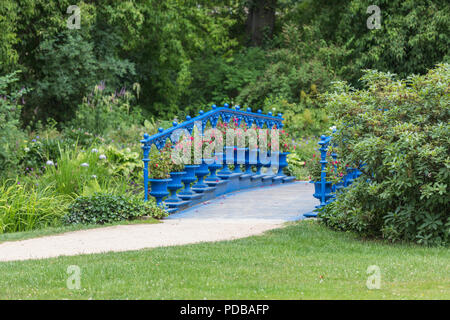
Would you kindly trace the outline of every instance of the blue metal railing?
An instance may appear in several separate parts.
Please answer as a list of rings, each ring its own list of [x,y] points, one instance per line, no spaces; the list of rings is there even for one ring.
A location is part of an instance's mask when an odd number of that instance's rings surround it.
[[[315,184],[315,192],[313,196],[320,201],[320,204],[315,207],[318,209],[324,207],[335,199],[337,193],[341,188],[346,187],[351,185],[355,179],[363,173],[357,168],[348,168],[346,174],[344,175],[339,183],[335,184],[327,180],[326,170],[328,162],[327,157],[327,152],[329,147],[332,140],[332,136],[322,135],[319,142],[320,148],[319,148],[321,159],[320,161],[321,165],[321,177],[320,181],[310,181]],[[314,212],[304,215],[310,217],[315,217],[318,215]],[[334,151],[331,156],[335,162],[338,156]]]

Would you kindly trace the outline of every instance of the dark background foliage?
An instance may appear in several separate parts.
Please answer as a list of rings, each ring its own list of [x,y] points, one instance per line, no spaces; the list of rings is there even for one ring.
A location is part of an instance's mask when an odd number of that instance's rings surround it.
[[[368,68],[396,73],[403,77],[413,73],[423,73],[437,63],[448,60],[450,19],[448,2],[433,0],[395,1],[341,0],[337,1],[317,0],[296,1],[292,0],[156,1],[117,1],[107,0],[78,2],[81,12],[81,29],[68,30],[66,23],[69,1],[23,0],[4,0],[0,5],[1,24],[0,47],[0,74],[5,75],[16,70],[22,70],[20,85],[32,88],[22,112],[24,124],[34,120],[52,118],[63,123],[73,118],[79,105],[99,81],[105,81],[110,92],[139,83],[142,89],[137,104],[149,114],[170,119],[175,116],[183,116],[213,103],[233,102],[263,108],[267,96],[286,99],[290,103],[300,103],[301,91],[309,93],[313,84],[320,93],[328,89],[331,81],[338,79],[346,80],[357,86],[362,69]],[[369,30],[366,26],[368,5],[378,5],[382,11],[381,29]]]

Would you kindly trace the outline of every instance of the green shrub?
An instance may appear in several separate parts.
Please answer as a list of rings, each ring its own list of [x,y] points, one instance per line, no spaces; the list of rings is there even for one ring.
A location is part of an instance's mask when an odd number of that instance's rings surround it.
[[[80,128],[90,133],[94,133],[98,135],[102,135],[109,130],[116,130],[122,127],[126,127],[142,121],[138,109],[131,108],[135,97],[123,87],[120,91],[110,95],[106,93],[106,84],[103,82],[96,86],[92,93],[83,99],[83,103],[77,109],[75,118],[71,121],[71,126],[75,128]],[[138,95],[140,88],[136,83],[134,87]]]
[[[338,195],[334,203],[325,207],[320,215],[326,224],[345,230],[353,230],[364,235],[381,236],[392,241],[403,240],[426,244],[448,244],[450,228],[449,202],[450,174],[450,64],[444,64],[422,76],[412,76],[402,81],[396,81],[394,75],[368,70],[362,80],[368,87],[364,90],[355,90],[343,83],[337,83],[336,92],[327,96],[329,106],[336,121],[337,131],[332,140],[339,149],[339,158],[342,166],[359,167],[363,174],[358,182]]]
[[[19,165],[19,161],[16,155],[16,151],[22,143],[25,136],[24,132],[20,128],[20,115],[23,102],[22,97],[27,91],[24,89],[17,91],[13,89],[18,79],[17,73],[13,73],[6,76],[1,76],[0,79],[0,169],[0,177],[11,177],[15,175]]]
[[[124,220],[132,219],[144,216],[149,216],[160,219],[167,215],[163,209],[159,207],[153,202],[149,201],[145,201],[132,197],[119,196],[110,194],[101,194],[97,193],[92,196],[82,197],[77,198],[70,206],[68,214],[63,218],[64,224],[101,224]]]
[[[100,147],[100,152],[104,153],[107,158],[106,164],[108,169],[108,171],[111,176],[131,178],[136,180],[142,176],[143,165],[142,156],[140,153],[132,151],[128,148],[119,149],[112,145],[104,147]]]
[[[32,185],[25,185],[19,181],[15,181],[7,180],[0,185],[0,233],[25,231],[59,225],[61,224],[61,219],[65,213],[71,198],[66,196],[55,195],[53,189],[49,186],[39,189]]]

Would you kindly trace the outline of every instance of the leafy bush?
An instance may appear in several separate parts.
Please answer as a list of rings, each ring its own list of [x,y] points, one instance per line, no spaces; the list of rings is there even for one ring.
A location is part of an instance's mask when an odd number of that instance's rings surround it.
[[[11,176],[15,173],[19,165],[16,152],[25,136],[24,132],[20,130],[20,115],[22,106],[20,102],[23,104],[22,96],[27,92],[24,88],[19,91],[13,89],[18,79],[16,72],[5,76],[0,77],[0,169],[1,167],[0,176]]]
[[[53,226],[61,225],[61,219],[64,215],[71,199],[66,196],[55,195],[51,185],[40,189],[32,185],[25,185],[19,181],[15,181],[7,180],[0,185],[0,233],[26,231]]]
[[[140,178],[142,176],[143,164],[141,157],[143,157],[137,152],[132,151],[128,148],[119,149],[112,145],[108,145],[110,146],[100,148],[100,151],[104,151],[104,153],[107,159],[106,164],[108,168],[108,171],[111,176],[131,178],[134,179]]]
[[[450,227],[449,203],[450,173],[450,126],[449,122],[450,110],[450,64],[443,64],[422,76],[414,75],[403,81],[396,81],[394,75],[368,70],[362,80],[368,87],[363,90],[354,90],[344,83],[337,84],[335,93],[327,95],[328,105],[336,121],[337,131],[333,138],[339,149],[339,158],[343,165],[360,168],[363,174],[358,182],[338,195],[334,203],[325,207],[320,215],[325,223],[331,226],[345,230],[353,230],[364,235],[381,236],[392,241],[401,240],[413,241],[424,244],[448,244]]]
[[[144,216],[149,216],[160,219],[167,215],[163,209],[157,206],[154,202],[148,201],[146,202],[140,199],[114,195],[110,194],[101,194],[97,193],[92,196],[82,197],[77,198],[70,206],[68,214],[63,218],[64,224],[101,224],[132,219]]]
[[[131,105],[135,97],[123,87],[120,91],[110,95],[106,94],[106,86],[103,81],[94,88],[96,89],[83,99],[83,103],[79,106],[76,115],[71,124],[74,128],[81,128],[91,133],[101,135],[110,130],[116,130],[116,129],[138,123],[141,119],[139,114],[138,109],[132,109]],[[138,94],[140,89],[139,84],[134,84]]]

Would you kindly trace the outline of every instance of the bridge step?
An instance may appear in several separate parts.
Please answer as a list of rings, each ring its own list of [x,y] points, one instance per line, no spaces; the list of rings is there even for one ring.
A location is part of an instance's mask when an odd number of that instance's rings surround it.
[[[217,188],[215,187],[209,186],[211,187],[201,188],[197,188],[193,187],[192,190],[195,192],[202,194],[204,194],[212,192]]]
[[[193,193],[195,194],[177,194],[179,195],[177,196],[183,200],[187,201],[191,201],[199,199],[203,196],[202,195],[197,193],[198,194]]]
[[[295,177],[291,176],[287,176],[282,179],[283,181],[283,183],[293,182],[295,179]]]
[[[180,201],[176,202],[165,202],[166,205],[170,208],[176,208],[178,210],[182,210],[188,207],[190,203],[190,201]]]
[[[172,208],[168,207],[170,208],[166,208],[166,212],[167,211],[169,215],[174,213],[179,209],[177,208]]]
[[[281,184],[283,181],[284,176],[280,176],[276,175],[272,178],[273,184]]]
[[[266,175],[260,174],[256,174],[252,176],[251,175],[251,180],[256,180],[261,178],[265,176]]]

